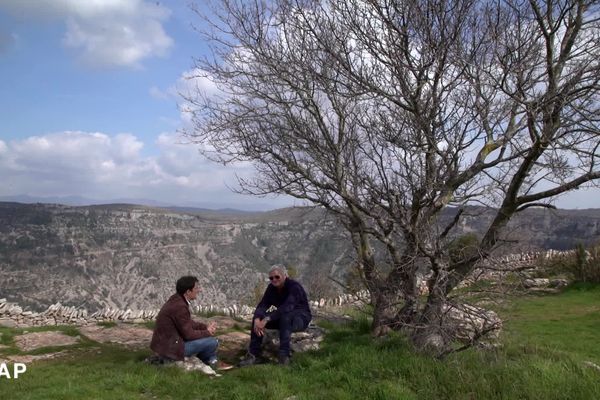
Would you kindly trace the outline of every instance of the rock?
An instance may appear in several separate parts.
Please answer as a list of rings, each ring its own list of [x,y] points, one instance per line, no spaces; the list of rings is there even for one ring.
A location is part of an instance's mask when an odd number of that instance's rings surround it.
[[[442,334],[435,332],[431,332],[419,336],[416,342],[419,350],[425,353],[430,354],[441,354],[446,348],[446,343]]]
[[[292,333],[291,344],[291,348],[292,352],[302,352],[312,350],[318,350],[325,335],[325,330],[313,324],[310,324],[306,331]],[[279,344],[279,331],[275,329],[267,329],[265,332],[265,337],[263,340],[263,354],[266,358],[277,359]]]
[[[14,320],[6,318],[0,318],[0,326],[6,327],[9,328],[15,328],[17,327],[17,323]]]
[[[177,361],[173,363],[166,365],[172,365],[176,367],[180,368],[186,371],[199,371],[207,375],[216,376],[221,376],[209,366],[205,364],[199,359],[194,356],[192,357],[187,357],[182,361]]]
[[[217,336],[219,343],[218,353],[220,358],[232,361],[238,359],[240,355],[246,354],[250,339],[249,328],[247,332],[231,332]]]
[[[549,286],[552,288],[556,288],[558,289],[563,288],[569,285],[569,281],[566,279],[551,279],[550,282]]]
[[[65,351],[59,351],[61,352],[43,354],[41,355],[13,355],[7,356],[10,361],[28,364],[36,361],[52,359],[66,355],[68,353]]]
[[[585,361],[584,360],[583,365],[587,367],[592,368],[600,372],[600,366],[590,361]]]
[[[523,282],[523,286],[528,289],[531,288],[538,288],[549,287],[550,285],[550,280],[546,278],[532,278],[530,279],[525,279]]]
[[[113,327],[108,328],[96,325],[87,325],[80,328],[80,332],[84,335],[95,341],[103,343],[109,343],[109,342],[132,346],[146,347],[149,345],[152,335],[152,330],[147,328],[133,325],[120,323]]]
[[[502,328],[502,321],[495,312],[478,307],[466,304],[448,304],[445,308],[444,314],[445,318],[449,319],[450,332],[449,333],[452,338],[466,344],[470,343],[480,338],[484,338],[483,343],[492,344],[498,341],[500,332]]]
[[[230,317],[222,316],[214,316],[207,319],[209,320],[202,321],[203,323],[214,322],[217,324],[217,329],[220,330],[225,330],[230,329],[234,327],[239,324],[239,323]]]
[[[57,346],[66,346],[78,343],[80,339],[77,335],[77,337],[67,335],[61,332],[53,331],[49,331],[45,332],[36,332],[19,335],[14,338],[15,343],[18,348],[23,351],[29,351],[44,347]]]
[[[12,305],[8,310],[9,314],[17,315],[22,313],[23,311],[22,307],[21,307],[17,305]]]

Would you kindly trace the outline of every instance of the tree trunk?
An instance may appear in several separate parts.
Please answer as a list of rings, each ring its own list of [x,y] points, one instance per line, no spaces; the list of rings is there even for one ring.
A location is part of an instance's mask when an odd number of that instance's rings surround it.
[[[411,330],[411,340],[416,349],[425,353],[435,356],[444,353],[450,343],[450,336],[443,321],[446,299],[441,291],[436,291],[429,296],[423,312],[419,317],[419,322]]]
[[[395,290],[390,290],[390,285],[384,288],[380,288],[375,294],[372,293],[373,304],[374,308],[372,326],[372,332],[374,336],[381,336],[386,334],[398,326],[398,316],[404,303],[402,297]]]
[[[418,322],[411,331],[411,339],[415,347],[420,351],[436,356],[443,353],[447,348],[451,341],[451,337],[444,322],[444,315],[447,296],[446,288],[448,277],[447,270],[440,265],[438,265],[431,279],[428,283],[429,289],[429,295],[422,313],[419,315]]]
[[[416,275],[410,272],[410,268],[407,268],[407,264],[401,264],[396,270],[389,274],[385,281],[377,291],[374,304],[373,333],[376,335],[386,334],[389,330],[398,330],[413,326],[418,315],[418,292]]]

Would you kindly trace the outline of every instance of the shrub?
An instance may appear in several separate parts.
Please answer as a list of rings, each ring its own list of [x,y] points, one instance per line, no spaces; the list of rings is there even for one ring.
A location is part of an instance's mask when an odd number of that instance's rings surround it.
[[[582,244],[578,244],[576,250],[575,261],[573,271],[576,283],[577,282],[600,284],[600,244],[591,247],[588,252]]]
[[[549,274],[556,273],[561,273],[571,275],[575,283],[585,283],[600,284],[600,244],[595,245],[587,249],[581,243],[576,246],[574,255],[556,257],[551,259],[542,261],[538,265],[539,269],[544,270]]]
[[[470,258],[475,255],[478,250],[479,240],[476,234],[472,233],[468,233],[458,237],[451,242],[448,247],[448,252],[450,259],[452,263],[456,263],[466,259]]]

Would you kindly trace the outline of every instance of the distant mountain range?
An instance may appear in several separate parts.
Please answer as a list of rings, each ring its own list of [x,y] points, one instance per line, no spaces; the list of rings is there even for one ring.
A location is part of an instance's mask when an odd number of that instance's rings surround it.
[[[11,196],[0,196],[0,202],[12,202],[28,204],[33,204],[37,203],[46,204],[57,204],[75,206],[82,206],[112,204],[131,204],[155,207],[169,208],[182,211],[219,211],[237,213],[260,212],[259,210],[251,209],[246,210],[227,206],[223,207],[223,204],[204,203],[188,204],[176,204],[148,199],[140,198],[117,198],[105,200],[92,199],[80,196],[51,196],[45,197],[25,195],[13,195]]]
[[[201,302],[205,304],[226,305],[233,303],[253,303],[265,284],[266,272],[272,264],[280,263],[293,267],[299,279],[306,285],[310,296],[317,298],[337,290],[328,277],[343,282],[353,263],[354,255],[349,238],[336,220],[320,208],[291,208],[262,212],[241,212],[237,210],[205,210],[193,208],[171,207],[165,208],[126,204],[73,206],[56,204],[26,204],[14,202],[0,202],[0,296],[38,310],[58,301],[73,306],[83,305],[90,310],[107,307],[144,309],[158,307],[174,290],[174,282],[180,275],[191,274],[198,276],[203,287]],[[498,250],[505,253],[549,249],[563,250],[572,248],[578,243],[590,244],[600,242],[600,209],[576,210],[527,209],[512,220],[504,234],[506,245]],[[465,213],[454,234],[482,233],[489,224],[494,214],[492,209],[472,207]],[[448,209],[442,217],[449,220],[456,210]]]

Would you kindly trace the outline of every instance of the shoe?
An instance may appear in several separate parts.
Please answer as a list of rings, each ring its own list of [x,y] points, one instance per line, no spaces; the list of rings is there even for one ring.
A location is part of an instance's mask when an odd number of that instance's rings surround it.
[[[262,358],[258,356],[256,356],[250,353],[249,353],[240,361],[239,366],[242,367],[250,366],[260,364],[264,362]]]
[[[281,365],[290,365],[291,361],[290,357],[286,355],[279,355],[278,359],[278,363]]]
[[[213,370],[218,371],[224,371],[229,370],[234,368],[234,366],[229,364],[222,361],[215,361],[210,364],[210,365]]]

